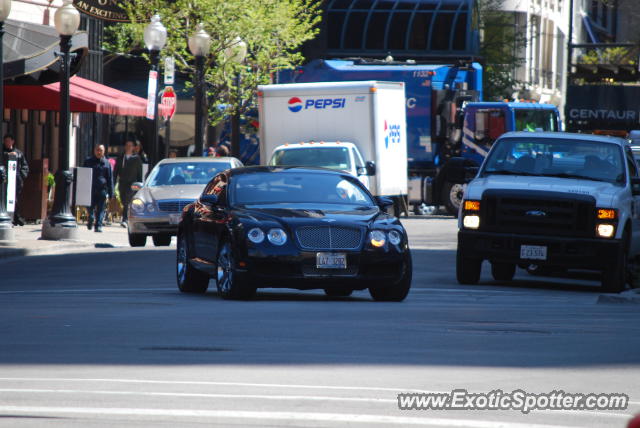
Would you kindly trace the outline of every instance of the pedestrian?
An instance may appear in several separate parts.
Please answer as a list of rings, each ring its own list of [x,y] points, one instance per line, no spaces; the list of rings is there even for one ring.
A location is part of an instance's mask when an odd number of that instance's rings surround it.
[[[215,157],[216,155],[216,151],[214,147],[213,146],[209,146],[207,150],[207,156],[210,157]]]
[[[229,155],[229,150],[227,146],[220,144],[216,147],[216,157],[228,157]]]
[[[131,189],[131,185],[135,182],[142,182],[142,160],[135,152],[135,148],[140,144],[132,139],[128,139],[125,143],[124,148],[124,153],[117,159],[114,176],[114,179],[117,183],[120,197],[123,208],[121,227],[127,227],[128,217],[128,208],[133,196],[135,192]]]
[[[102,224],[104,219],[107,200],[113,197],[113,176],[111,167],[109,162],[105,156],[105,149],[104,145],[100,144],[95,146],[94,151],[94,156],[87,158],[84,162],[83,167],[92,168],[92,187],[91,204],[87,226],[90,231],[95,224],[95,232],[102,232]]]
[[[149,163],[148,157],[144,151],[141,143],[140,143],[136,145],[134,150],[135,154],[137,154],[143,163]]]
[[[171,150],[169,153],[169,158],[177,158],[177,152],[175,150]]]
[[[25,224],[25,220],[21,216],[19,211],[20,207],[19,201],[24,182],[29,174],[29,166],[23,153],[15,147],[15,139],[12,134],[6,134],[3,139],[3,152],[5,157],[8,155],[13,155],[17,163],[15,198],[15,203],[13,223],[16,226],[22,226]]]

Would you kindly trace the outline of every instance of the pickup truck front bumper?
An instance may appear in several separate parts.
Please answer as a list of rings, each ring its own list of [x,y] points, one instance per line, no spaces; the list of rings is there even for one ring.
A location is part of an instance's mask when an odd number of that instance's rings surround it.
[[[535,264],[541,266],[557,266],[576,269],[602,270],[607,267],[614,266],[621,254],[622,250],[621,241],[615,240],[588,238],[554,237],[548,236],[492,233],[477,231],[463,230],[458,232],[458,250],[464,258],[487,260],[492,262],[511,263],[522,265]],[[543,246],[547,247],[547,260],[531,259],[522,259],[520,250],[522,245]]]

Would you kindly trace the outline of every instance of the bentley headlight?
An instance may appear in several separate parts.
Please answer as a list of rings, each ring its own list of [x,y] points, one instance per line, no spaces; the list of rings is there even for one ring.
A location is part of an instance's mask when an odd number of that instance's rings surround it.
[[[264,241],[265,237],[265,235],[263,231],[259,228],[253,228],[247,232],[247,237],[252,243],[258,244]]]
[[[287,235],[286,235],[285,231],[279,228],[269,229],[267,236],[267,240],[274,245],[281,246],[285,244],[287,239]]]
[[[383,247],[386,241],[386,238],[385,233],[379,230],[374,230],[369,233],[369,239],[372,246],[378,248]]]
[[[388,232],[388,238],[390,243],[394,245],[399,245],[402,239],[402,235],[396,230],[392,230]]]
[[[140,199],[136,198],[132,200],[131,204],[131,208],[135,213],[140,214],[144,211],[145,205],[143,201]]]

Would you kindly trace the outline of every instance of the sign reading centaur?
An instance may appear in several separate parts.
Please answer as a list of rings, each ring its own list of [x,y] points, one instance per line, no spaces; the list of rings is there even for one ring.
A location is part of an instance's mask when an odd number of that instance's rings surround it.
[[[627,131],[634,129],[640,129],[640,87],[628,85],[594,85],[576,86],[572,85],[568,88],[566,100],[566,119],[568,131],[621,130]]]
[[[78,10],[86,14],[96,18],[108,21],[129,22],[129,18],[122,7],[126,0],[73,0],[73,3]]]

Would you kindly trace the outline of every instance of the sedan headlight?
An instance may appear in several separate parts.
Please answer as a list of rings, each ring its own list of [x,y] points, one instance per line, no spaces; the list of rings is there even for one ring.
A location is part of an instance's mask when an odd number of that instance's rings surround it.
[[[148,213],[153,213],[157,210],[156,209],[155,205],[151,202],[146,204],[146,209]]]
[[[144,211],[145,206],[144,202],[140,199],[137,198],[132,200],[131,204],[131,208],[135,213],[140,214]]]
[[[281,246],[285,244],[287,240],[287,236],[285,231],[279,228],[273,228],[268,231],[267,237],[268,241],[274,245]]]
[[[379,230],[374,230],[369,233],[369,240],[372,246],[378,248],[379,248],[384,246],[386,241],[386,237],[384,232]]]
[[[394,245],[399,245],[402,239],[402,235],[397,231],[395,230],[391,230],[388,234],[389,242]]]
[[[247,238],[252,242],[256,244],[258,244],[264,241],[265,237],[265,235],[263,231],[259,228],[253,228],[249,230],[247,234]]]

